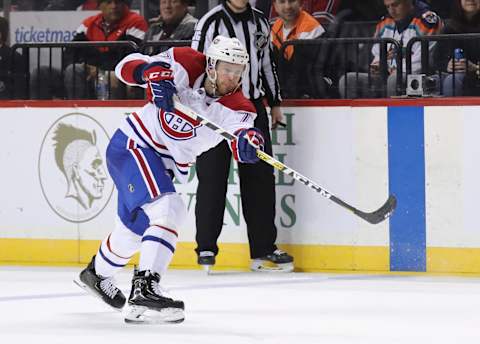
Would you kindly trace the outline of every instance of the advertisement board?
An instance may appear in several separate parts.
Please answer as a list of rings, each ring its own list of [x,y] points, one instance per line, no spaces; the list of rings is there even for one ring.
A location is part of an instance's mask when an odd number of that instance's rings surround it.
[[[278,243],[295,255],[297,269],[303,270],[346,270],[468,272],[480,272],[480,233],[476,219],[476,198],[480,185],[477,175],[480,166],[476,158],[480,144],[476,129],[480,124],[478,117],[479,105],[416,106],[330,106],[293,104],[283,108],[287,127],[272,131],[274,157],[311,179],[341,199],[364,211],[373,211],[383,204],[389,194],[395,194],[398,200],[397,209],[390,219],[377,225],[371,225],[288,176],[275,171]],[[0,261],[67,263],[88,261],[97,248],[100,240],[114,228],[116,212],[116,194],[105,164],[105,152],[108,141],[124,117],[138,108],[126,102],[64,102],[14,103],[0,109],[0,116],[9,120],[0,129],[3,190],[0,202]],[[218,263],[221,267],[248,267],[248,241],[242,212],[237,164],[232,162]],[[195,266],[195,207],[197,181],[193,164],[186,184],[174,184],[188,208],[188,219],[179,233],[179,244],[172,265],[184,267]]]
[[[10,45],[25,43],[57,43],[70,42],[74,36],[76,30],[87,17],[97,14],[98,11],[14,11],[10,13]],[[49,66],[51,59],[52,67],[57,68],[61,68],[61,48],[55,48],[50,49],[44,48],[39,50],[31,48],[29,56],[30,58],[30,68],[32,72],[38,66]]]
[[[10,13],[10,39],[11,45],[19,43],[59,43],[71,41],[77,28],[79,27],[83,20],[90,16],[97,14],[98,11],[14,11]]]

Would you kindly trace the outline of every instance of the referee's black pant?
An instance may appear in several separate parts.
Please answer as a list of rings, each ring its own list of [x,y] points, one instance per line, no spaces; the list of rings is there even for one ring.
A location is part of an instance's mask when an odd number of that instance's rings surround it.
[[[226,140],[196,158],[196,168],[198,183],[195,212],[196,218],[196,230],[197,254],[201,251],[211,251],[217,254],[218,250],[217,241],[222,229],[225,209],[227,186],[231,157],[231,151]],[[239,163],[240,188],[243,212],[247,228],[251,259],[259,258],[271,253],[277,248],[275,244],[277,232],[274,222],[275,216],[275,181],[272,167],[260,160],[257,164],[247,164]],[[253,101],[257,111],[257,117],[254,123],[255,127],[262,131],[265,141],[265,152],[272,155],[272,146],[266,110],[261,100]]]

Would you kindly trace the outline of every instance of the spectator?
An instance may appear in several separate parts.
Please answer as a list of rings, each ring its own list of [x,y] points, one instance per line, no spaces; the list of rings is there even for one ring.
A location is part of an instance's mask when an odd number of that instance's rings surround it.
[[[307,12],[317,19],[320,23],[329,23],[335,21],[335,16],[340,5],[343,0],[301,0],[303,10]],[[274,22],[277,18],[279,14],[274,4],[275,0],[256,0],[255,7],[259,9],[265,13],[270,21],[270,22]]]
[[[9,22],[4,18],[0,16],[0,99],[5,99],[22,98],[25,94],[25,79],[24,70],[25,70],[22,57],[19,53],[15,52],[12,61],[12,49],[6,44],[7,40],[9,28]]]
[[[282,94],[286,98],[303,98],[312,96],[317,98],[326,96],[326,86],[328,85],[324,80],[322,75],[317,75],[313,76],[321,81],[305,80],[305,66],[312,63],[317,63],[318,50],[311,46],[305,46],[299,45],[295,47],[295,55],[293,45],[289,45],[284,51],[282,56],[280,56],[281,45],[286,41],[301,39],[315,39],[321,36],[325,31],[321,24],[301,7],[302,0],[273,0],[275,11],[280,15],[272,26],[271,37],[276,62],[279,67],[279,76]],[[300,75],[304,79],[300,83]]]
[[[375,38],[392,38],[401,43],[402,47],[406,47],[409,40],[414,37],[421,35],[430,35],[439,33],[443,26],[441,19],[433,12],[428,9],[424,3],[412,0],[383,0],[385,6],[389,14],[380,20],[376,27]],[[380,44],[374,44],[372,49],[373,59],[370,64],[368,73],[364,73],[350,72],[340,78],[339,85],[339,91],[342,98],[356,98],[366,96],[374,97],[379,96],[384,88],[384,79],[381,72],[380,49]],[[387,96],[392,96],[396,94],[397,72],[397,62],[394,47],[389,47],[387,53]],[[421,69],[421,45],[418,43],[412,47],[412,73],[419,73]],[[402,65],[404,72],[406,69],[406,63],[405,56],[403,56]],[[434,42],[429,47],[430,51],[433,52]],[[402,81],[405,79],[405,75],[403,75]]]
[[[278,54],[281,46],[285,41],[297,39],[314,39],[320,37],[325,31],[323,27],[310,15],[301,8],[301,0],[273,0],[274,7],[279,16],[273,24],[271,32],[272,34],[271,39],[274,47],[274,51]],[[289,45],[285,50],[284,54],[285,59],[289,60],[292,58],[294,47]]]
[[[116,64],[121,60],[126,53],[125,49],[114,49],[106,47],[90,47],[88,48],[71,48],[66,51],[66,58],[65,83],[68,98],[87,98],[95,95],[94,90],[95,84],[104,71],[108,71],[107,82],[110,92],[110,98],[121,98],[125,96],[125,91],[112,72]],[[129,0],[99,0],[99,8],[101,13],[87,18],[77,30],[72,41],[132,41],[140,45],[144,38],[148,26],[144,18],[128,9]]]
[[[272,126],[276,127],[283,117],[280,107],[281,97],[276,75],[276,64],[271,60],[272,50],[270,39],[270,27],[267,20],[261,12],[251,7],[247,0],[223,0],[221,4],[211,9],[198,23],[191,46],[201,52],[205,52],[218,34],[238,38],[249,52],[249,71],[243,83],[243,92],[255,106],[257,114],[254,125],[261,130],[265,140],[265,152],[272,155],[272,148],[268,117],[263,101],[266,94],[271,109]],[[266,271],[273,269],[273,270],[293,271],[293,257],[278,249],[275,244],[277,232],[274,222],[275,216],[275,181],[272,167],[262,162],[253,165],[239,164],[240,189],[244,216],[246,221],[252,261],[251,269],[257,271]],[[218,252],[217,240],[222,230],[226,202],[227,182],[232,154],[227,142],[224,141],[198,157],[196,161],[198,184],[195,213],[197,229],[196,239],[197,243],[198,264],[210,267],[215,264],[215,257]]]
[[[441,71],[445,71],[447,74],[443,76],[443,95],[447,96],[460,95],[480,95],[480,48],[476,39],[469,40],[458,40],[440,41],[437,51],[437,60]],[[446,23],[443,33],[448,34],[480,33],[480,0],[455,0],[453,7],[451,18]],[[464,58],[460,59],[454,57],[454,49],[462,49]]]
[[[188,12],[188,0],[160,0],[160,16],[152,21],[149,29],[146,34],[145,41],[181,40],[190,40],[193,36],[195,25],[199,21]],[[145,53],[152,54],[169,49],[166,45],[163,49],[154,49],[154,47],[149,47],[149,50]]]

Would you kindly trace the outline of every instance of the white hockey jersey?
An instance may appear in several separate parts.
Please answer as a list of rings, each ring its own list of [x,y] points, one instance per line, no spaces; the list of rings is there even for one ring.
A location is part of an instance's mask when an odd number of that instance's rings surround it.
[[[240,129],[253,127],[253,122],[256,116],[256,110],[252,103],[244,97],[241,90],[219,98],[212,98],[207,95],[203,87],[206,59],[204,55],[188,47],[176,47],[154,56],[149,56],[136,53],[126,56],[116,67],[115,72],[117,77],[127,85],[146,87],[146,85],[138,85],[134,79],[133,75],[135,68],[144,63],[149,63],[160,61],[170,64],[173,74],[180,102],[232,133]],[[167,169],[171,170],[180,182],[186,181],[190,164],[195,161],[197,156],[220,143],[224,138],[210,129],[189,118],[179,111],[169,112],[157,108],[154,103],[149,102],[140,110],[128,116],[120,129],[140,146],[152,148],[162,159]]]

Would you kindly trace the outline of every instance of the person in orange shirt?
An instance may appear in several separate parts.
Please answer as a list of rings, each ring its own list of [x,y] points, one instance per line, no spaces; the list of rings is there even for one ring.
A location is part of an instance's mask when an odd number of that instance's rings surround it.
[[[271,32],[272,32],[271,38],[275,49],[279,52],[282,43],[288,40],[299,39],[314,39],[320,37],[325,31],[321,24],[312,16],[302,9],[302,0],[274,0],[273,3],[275,10],[279,15],[279,18],[273,24]],[[293,46],[288,46],[285,51],[285,59],[290,60],[293,54]]]
[[[281,47],[284,42],[292,40],[305,39],[316,39],[323,35],[325,30],[321,24],[312,16],[302,8],[302,0],[274,0],[273,5],[279,17],[274,23],[271,30],[271,37],[274,54],[275,59],[279,68],[279,76],[282,94],[286,98],[299,98],[324,97],[327,86],[322,75],[319,80],[311,80],[311,82],[300,82],[297,77],[305,73],[295,73],[296,70],[305,66],[315,60],[318,50],[314,49],[310,46],[296,46],[290,45],[286,47],[281,56]]]

